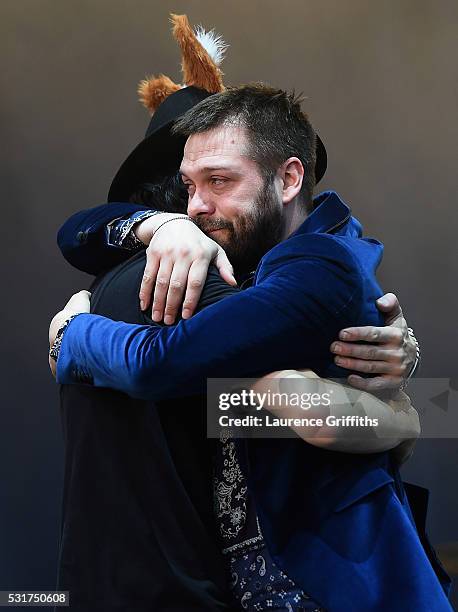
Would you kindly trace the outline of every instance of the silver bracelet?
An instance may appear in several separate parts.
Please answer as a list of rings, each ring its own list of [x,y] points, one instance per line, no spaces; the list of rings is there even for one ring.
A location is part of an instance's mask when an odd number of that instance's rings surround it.
[[[164,225],[169,222],[182,219],[183,220],[187,220],[193,222],[191,223],[195,223],[193,219],[188,216],[183,216],[179,217],[174,217],[166,220],[159,225],[153,233],[153,237],[154,237],[159,229]]]
[[[416,354],[415,361],[412,367],[410,372],[407,377],[402,383],[399,390],[403,391],[406,389],[411,379],[414,375],[419,365],[421,357],[421,352],[419,343],[415,336],[412,328],[408,328],[408,333],[410,337],[414,341],[416,348]]]

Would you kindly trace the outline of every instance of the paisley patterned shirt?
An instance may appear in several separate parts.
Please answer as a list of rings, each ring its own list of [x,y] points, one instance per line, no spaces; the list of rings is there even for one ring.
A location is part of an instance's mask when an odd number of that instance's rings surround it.
[[[214,500],[216,521],[223,554],[226,559],[226,566],[231,592],[237,606],[250,612],[258,612],[266,610],[278,610],[293,611],[312,610],[316,612],[324,612],[322,608],[291,580],[272,560],[263,537],[253,499],[248,489],[246,478],[243,472],[241,457],[244,451],[243,440],[233,439],[228,431],[222,433],[217,448],[214,472]]]

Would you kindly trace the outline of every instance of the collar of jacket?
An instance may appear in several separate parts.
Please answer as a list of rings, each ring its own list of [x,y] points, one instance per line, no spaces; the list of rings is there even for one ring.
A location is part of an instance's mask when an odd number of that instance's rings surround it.
[[[361,237],[362,233],[362,226],[356,218],[352,217],[350,208],[339,196],[335,191],[326,191],[319,194],[314,198],[313,203],[314,207],[313,211],[297,229],[289,237],[305,233],[327,233],[340,234],[345,227],[344,233],[348,236]]]
[[[362,227],[359,221],[351,215],[351,209],[340,197],[335,191],[330,190],[321,193],[314,197],[313,202],[314,208],[312,212],[305,220],[287,239],[296,235],[307,233],[332,233],[337,235],[342,234],[353,237],[362,237]],[[239,288],[244,289],[252,286],[257,270],[254,270],[237,278]]]

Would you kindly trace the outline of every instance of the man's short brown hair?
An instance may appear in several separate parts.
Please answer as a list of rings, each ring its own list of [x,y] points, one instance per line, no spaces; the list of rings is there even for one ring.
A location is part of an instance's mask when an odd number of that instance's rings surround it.
[[[293,94],[259,83],[256,83],[228,89],[205,99],[188,111],[174,124],[173,133],[187,136],[220,127],[233,125],[246,129],[250,149],[244,153],[256,162],[266,180],[273,180],[280,165],[290,157],[298,157],[304,168],[304,175],[300,193],[302,205],[310,212],[315,178],[316,148],[316,135],[306,115],[300,107],[301,98]]]

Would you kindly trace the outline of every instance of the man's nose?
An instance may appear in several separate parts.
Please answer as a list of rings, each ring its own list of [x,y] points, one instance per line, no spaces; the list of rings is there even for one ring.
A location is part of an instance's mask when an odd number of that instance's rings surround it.
[[[200,214],[212,214],[215,210],[215,208],[208,197],[203,192],[196,189],[196,190],[188,202],[187,213],[191,218],[196,218]]]

